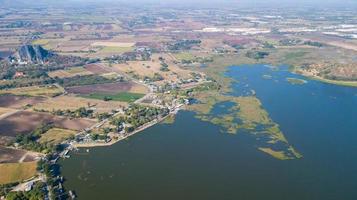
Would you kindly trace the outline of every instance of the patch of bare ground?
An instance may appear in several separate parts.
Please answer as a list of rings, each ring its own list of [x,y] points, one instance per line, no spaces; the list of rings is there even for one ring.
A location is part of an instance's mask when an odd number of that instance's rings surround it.
[[[36,97],[20,96],[12,95],[8,94],[10,95],[0,95],[0,107],[4,107],[8,108],[19,109],[27,105],[34,105],[38,103],[40,103],[46,100],[48,98],[42,97]]]
[[[147,93],[148,89],[145,86],[137,84],[133,82],[119,82],[115,83],[111,83],[99,84],[91,85],[77,86],[66,88],[67,92],[77,94],[83,94],[102,93],[113,93],[113,94],[121,92],[132,92],[143,93]]]
[[[86,70],[87,70],[95,74],[103,74],[113,72],[109,69],[103,64],[89,64],[84,66]]]
[[[0,121],[0,136],[5,136],[14,137],[19,134],[26,134],[30,133],[38,127],[43,124],[48,123],[53,123],[56,127],[61,128],[80,131],[93,125],[96,123],[94,120],[84,119],[71,119],[63,117],[54,116],[50,114],[46,113],[33,112],[27,111],[20,111],[9,116],[5,118]]]
[[[31,162],[36,160],[39,154],[23,150],[10,148],[2,146],[0,146],[0,164],[5,163],[27,162]]]

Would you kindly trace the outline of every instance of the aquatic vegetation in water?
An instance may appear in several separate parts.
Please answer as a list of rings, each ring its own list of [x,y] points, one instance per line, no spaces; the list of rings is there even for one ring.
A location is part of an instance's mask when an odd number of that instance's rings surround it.
[[[286,80],[290,83],[296,85],[300,85],[305,84],[308,82],[306,80],[295,78],[286,78]]]
[[[238,96],[240,97],[224,95],[214,91],[196,94],[196,98],[200,100],[199,104],[191,105],[187,108],[197,113],[196,117],[204,121],[210,122],[221,127],[223,132],[234,134],[238,133],[240,130],[244,130],[249,133],[260,139],[258,149],[278,159],[284,160],[300,158],[302,157],[289,143],[280,129],[278,124],[271,119],[268,113],[263,107],[259,99],[254,96]],[[224,114],[213,112],[215,106],[219,105],[223,102],[230,102],[235,104],[229,107]]]
[[[261,78],[266,79],[272,79],[272,76],[267,74],[265,74],[261,76],[263,77]]]
[[[170,115],[166,117],[167,118],[160,123],[164,124],[173,124],[175,121],[175,115]]]

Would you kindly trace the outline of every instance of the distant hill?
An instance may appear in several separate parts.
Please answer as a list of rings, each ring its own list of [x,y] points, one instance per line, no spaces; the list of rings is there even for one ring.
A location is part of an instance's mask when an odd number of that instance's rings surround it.
[[[45,49],[39,45],[24,45],[20,47],[10,59],[16,61],[16,62],[31,63],[43,63],[55,55],[51,52]]]

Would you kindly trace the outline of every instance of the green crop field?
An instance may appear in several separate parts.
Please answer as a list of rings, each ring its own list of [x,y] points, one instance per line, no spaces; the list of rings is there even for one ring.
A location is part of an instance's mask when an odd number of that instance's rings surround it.
[[[118,47],[106,46],[108,47],[104,47],[98,52],[101,53],[121,53],[130,52],[134,50],[134,48],[132,47]]]

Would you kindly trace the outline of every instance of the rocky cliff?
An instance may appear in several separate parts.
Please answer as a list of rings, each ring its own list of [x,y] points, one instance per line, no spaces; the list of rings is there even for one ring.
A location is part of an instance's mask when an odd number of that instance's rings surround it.
[[[53,53],[43,48],[39,45],[24,45],[22,46],[21,46],[13,56],[13,57],[17,62],[36,63],[43,63],[47,61],[48,59],[54,55]]]

